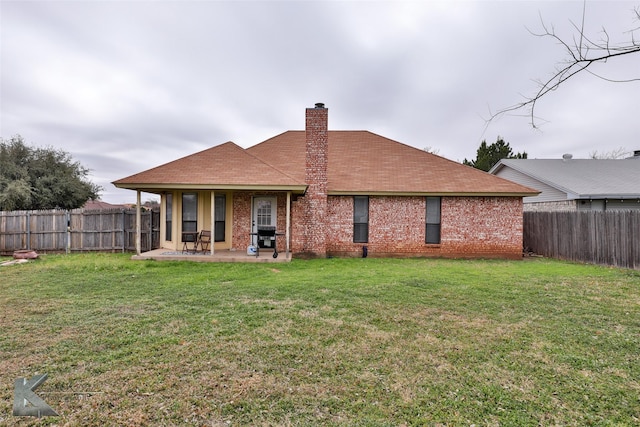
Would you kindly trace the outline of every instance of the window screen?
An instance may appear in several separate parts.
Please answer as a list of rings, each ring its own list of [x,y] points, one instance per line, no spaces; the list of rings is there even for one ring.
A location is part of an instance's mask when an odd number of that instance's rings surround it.
[[[215,223],[214,227],[215,231],[215,241],[220,242],[225,241],[225,232],[226,210],[226,195],[221,195],[219,196],[215,196]]]
[[[368,196],[354,196],[354,217],[353,221],[354,227],[353,239],[354,243],[364,243],[368,242],[369,201]]]
[[[172,193],[166,194],[165,219],[165,233],[167,242],[172,240]]]
[[[197,193],[182,193],[182,231],[197,231]],[[195,238],[190,235],[186,238],[190,241]]]
[[[441,197],[426,197],[426,225],[425,242],[428,244],[440,244],[441,201]]]

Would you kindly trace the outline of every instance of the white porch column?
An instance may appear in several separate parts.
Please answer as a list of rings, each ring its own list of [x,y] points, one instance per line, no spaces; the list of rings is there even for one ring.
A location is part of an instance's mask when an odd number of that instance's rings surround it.
[[[211,254],[212,258],[214,256],[215,236],[215,191],[211,191],[211,204],[210,223],[211,233],[210,242]]]
[[[141,253],[141,191],[137,190],[136,213],[136,235],[135,239],[136,254],[139,256]]]
[[[290,248],[290,243],[291,213],[291,192],[289,191],[287,192],[286,209],[286,228],[285,232],[286,246],[286,250],[285,254],[288,259]]]

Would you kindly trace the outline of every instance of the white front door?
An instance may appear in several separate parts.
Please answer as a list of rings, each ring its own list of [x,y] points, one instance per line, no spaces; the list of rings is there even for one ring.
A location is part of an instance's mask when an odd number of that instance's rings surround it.
[[[251,241],[256,241],[260,247],[272,247],[276,244],[274,238],[269,237],[270,232],[265,232],[266,237],[260,234],[260,231],[271,230],[275,235],[275,229],[277,222],[277,201],[276,197],[255,197],[253,203],[252,233],[258,233],[258,239]]]

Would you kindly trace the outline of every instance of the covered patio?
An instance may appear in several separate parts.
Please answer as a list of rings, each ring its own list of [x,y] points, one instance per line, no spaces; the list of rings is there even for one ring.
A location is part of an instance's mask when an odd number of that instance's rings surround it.
[[[177,261],[208,262],[217,262],[276,263],[291,262],[291,252],[278,253],[276,258],[273,257],[274,251],[269,249],[260,249],[258,256],[254,255],[247,255],[247,253],[242,251],[226,250],[217,250],[212,254],[209,252],[191,252],[173,251],[165,248],[161,248],[132,256],[133,260]]]
[[[132,259],[187,260],[213,262],[283,262],[291,259],[292,201],[305,193],[307,188],[305,184],[258,159],[233,143],[229,142],[114,182],[115,187],[137,191],[136,255]],[[157,194],[160,198],[160,249],[141,254],[140,235],[141,192]],[[181,249],[195,243],[198,233],[209,232],[210,244],[206,249],[209,254],[182,253]],[[259,246],[263,252],[258,257],[246,255],[248,246]],[[272,257],[276,242],[279,254],[277,258]]]
[[[189,189],[187,191],[177,190],[160,192],[161,202],[160,248],[147,252],[141,252],[141,191],[137,189],[136,253],[131,259],[138,260],[150,259],[161,260],[187,260],[203,262],[285,262],[291,259],[290,237],[292,191],[248,191],[244,190],[206,191]],[[187,221],[187,209],[185,200],[187,196],[194,198],[190,216],[193,221]],[[205,246],[200,244],[201,235],[206,232],[208,239]],[[247,255],[248,246],[253,247],[257,255]]]

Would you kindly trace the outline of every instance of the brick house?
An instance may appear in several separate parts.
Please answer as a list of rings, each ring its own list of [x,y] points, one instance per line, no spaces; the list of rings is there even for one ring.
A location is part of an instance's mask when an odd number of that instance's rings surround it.
[[[280,251],[285,249],[296,257],[362,256],[364,251],[370,256],[496,257],[517,259],[522,255],[523,197],[538,194],[535,190],[366,131],[328,131],[328,111],[322,103],[307,109],[305,131],[288,131],[246,149],[229,142],[113,182],[115,186],[134,190],[155,193],[161,195],[161,244],[163,248],[180,250],[186,231],[213,230],[214,240],[213,251],[244,251],[250,243],[266,249],[274,244],[274,238],[265,238],[261,229],[275,230],[278,234],[275,241]]]

